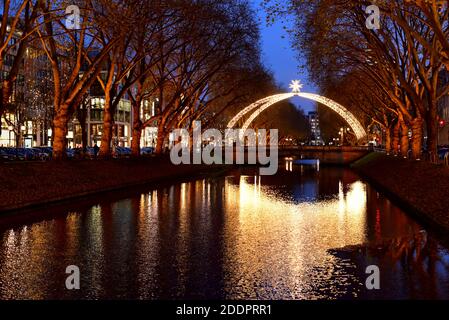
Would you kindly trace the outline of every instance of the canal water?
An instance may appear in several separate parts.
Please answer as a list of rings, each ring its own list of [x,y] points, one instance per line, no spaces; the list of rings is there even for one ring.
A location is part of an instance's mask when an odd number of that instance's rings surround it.
[[[395,206],[384,196],[350,170],[336,167],[298,166],[287,160],[276,176],[256,176],[258,171],[250,168],[236,170],[227,175],[125,191],[83,199],[69,205],[57,206],[38,211],[0,217],[0,299],[287,299],[449,299],[449,247],[447,239],[433,233]],[[66,289],[66,266],[79,266],[82,288],[72,291]],[[380,290],[367,290],[368,266],[378,266]]]

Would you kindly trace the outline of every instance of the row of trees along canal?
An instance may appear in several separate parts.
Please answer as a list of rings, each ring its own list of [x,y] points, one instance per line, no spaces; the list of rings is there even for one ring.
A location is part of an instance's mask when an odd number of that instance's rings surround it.
[[[266,95],[278,91],[270,73],[261,65],[259,42],[259,29],[256,17],[249,1],[231,0],[165,1],[131,0],[122,1],[96,0],[59,1],[55,0],[3,0],[0,33],[0,70],[7,55],[13,59],[9,73],[1,81],[0,118],[18,106],[11,102],[14,85],[23,69],[23,63],[27,50],[31,48],[45,57],[50,71],[46,81],[45,98],[52,97],[53,159],[60,160],[66,157],[68,123],[76,116],[81,124],[83,135],[83,146],[87,147],[87,135],[85,126],[87,98],[93,85],[101,87],[105,99],[100,157],[111,157],[114,119],[120,100],[126,96],[131,102],[132,122],[132,155],[139,156],[142,130],[149,126],[158,128],[156,152],[160,154],[172,128],[191,128],[193,121],[201,119],[203,128],[213,127],[218,128],[225,127],[227,115]],[[141,104],[150,97],[157,97],[159,109],[150,119],[141,119]],[[67,28],[66,8],[70,5],[76,5],[80,10],[80,25],[77,29]],[[28,101],[24,105],[28,108],[35,104]],[[25,75],[26,81],[32,81],[32,76]],[[44,95],[33,94],[32,100]],[[303,114],[295,114],[301,119]],[[17,54],[11,55],[13,49]]]
[[[274,0],[266,0],[265,3],[273,17],[293,16],[295,28],[291,32],[298,50],[302,54],[312,80],[319,86],[323,94],[338,101],[349,108],[367,127],[378,125],[385,133],[386,148],[388,152],[408,156],[410,151],[413,159],[421,159],[425,132],[427,137],[427,151],[435,156],[437,150],[438,130],[438,102],[449,94],[449,84],[440,77],[445,68],[449,73],[449,9],[446,1],[419,1],[391,0],[374,2],[380,8],[380,29],[368,29],[366,23],[369,14],[364,11],[373,1],[351,0],[311,0],[291,1],[287,3]]]

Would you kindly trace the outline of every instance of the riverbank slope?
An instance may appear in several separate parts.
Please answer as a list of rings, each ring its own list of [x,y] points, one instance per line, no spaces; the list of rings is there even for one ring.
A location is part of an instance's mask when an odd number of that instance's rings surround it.
[[[425,222],[434,226],[443,231],[449,231],[449,169],[443,166],[436,165],[426,162],[422,162],[407,160],[379,153],[372,153],[356,162],[351,167],[364,178],[385,193],[395,202],[411,213],[415,215]]]
[[[189,178],[226,170],[224,166],[184,165],[176,166],[170,163],[169,159],[163,158],[148,158],[146,159],[104,160],[92,161],[42,162],[4,163],[0,164],[0,213],[16,210],[29,208],[103,192],[141,185],[156,183],[163,181]]]

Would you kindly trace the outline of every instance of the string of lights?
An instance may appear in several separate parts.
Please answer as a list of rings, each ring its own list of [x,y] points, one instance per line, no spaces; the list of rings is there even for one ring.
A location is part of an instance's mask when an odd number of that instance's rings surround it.
[[[278,102],[289,99],[295,96],[304,98],[318,102],[328,107],[342,117],[346,121],[353,131],[358,140],[361,140],[367,136],[366,132],[361,124],[352,113],[347,110],[344,106],[328,98],[317,94],[305,93],[300,92],[302,85],[297,79],[290,86],[292,93],[278,94],[260,100],[250,105],[237,114],[228,124],[228,128],[231,129],[247,114],[256,109],[246,121],[242,128],[242,132],[245,132],[250,126],[253,121],[263,112]]]

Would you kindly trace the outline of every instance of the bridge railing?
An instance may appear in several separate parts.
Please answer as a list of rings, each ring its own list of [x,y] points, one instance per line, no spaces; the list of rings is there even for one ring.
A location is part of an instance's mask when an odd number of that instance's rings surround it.
[[[279,145],[278,148],[279,151],[293,151],[316,152],[332,152],[336,153],[343,152],[368,152],[375,151],[373,147],[367,146],[339,146],[341,147],[335,146],[291,146]],[[243,149],[245,152],[249,150],[249,146],[244,146]],[[222,148],[225,150],[225,147]]]
[[[291,150],[306,151],[333,152],[363,152],[374,151],[373,147],[365,146],[339,146],[341,147],[335,146],[279,146],[279,150]]]

